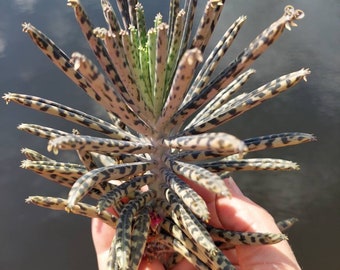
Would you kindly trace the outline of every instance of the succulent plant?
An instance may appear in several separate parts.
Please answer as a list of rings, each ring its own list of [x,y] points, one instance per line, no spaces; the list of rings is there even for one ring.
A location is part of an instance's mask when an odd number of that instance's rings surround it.
[[[74,9],[76,18],[101,67],[99,68],[88,57],[76,52],[70,58],[44,34],[29,23],[23,23],[23,29],[60,70],[106,110],[110,120],[106,121],[86,113],[43,98],[25,94],[9,93],[4,95],[4,99],[59,117],[101,133],[102,137],[84,135],[75,130],[69,132],[34,124],[20,124],[19,129],[48,140],[48,150],[56,154],[61,150],[77,151],[81,164],[57,161],[28,148],[23,149],[26,159],[21,166],[70,189],[68,198],[30,196],[26,202],[57,210],[64,210],[89,217],[98,217],[117,229],[108,260],[108,269],[137,269],[142,257],[163,259],[164,265],[168,268],[184,258],[188,260],[199,269],[235,269],[221,250],[244,244],[272,244],[287,238],[282,234],[235,232],[209,226],[209,213],[206,203],[189,184],[193,182],[220,196],[231,196],[223,180],[232,172],[246,170],[296,170],[299,166],[294,162],[280,159],[264,158],[244,158],[246,153],[314,141],[314,135],[297,132],[266,135],[242,140],[224,132],[213,132],[215,128],[290,88],[305,78],[310,72],[307,68],[279,77],[248,93],[236,94],[255,71],[249,67],[283,32],[304,16],[303,12],[287,5],[282,16],[259,35],[228,65],[217,75],[215,69],[237,35],[247,17],[241,16],[230,26],[205,60],[203,55],[224,6],[224,0],[208,0],[199,25],[191,40],[193,23],[197,0],[170,1],[169,18],[166,23],[158,13],[151,29],[147,30],[143,5],[136,0],[117,0],[119,15],[107,0],[100,1],[108,28],[94,28],[78,0],[68,0],[68,5]],[[96,200],[93,205],[81,201],[86,195]],[[117,217],[106,210],[111,207],[117,212]]]

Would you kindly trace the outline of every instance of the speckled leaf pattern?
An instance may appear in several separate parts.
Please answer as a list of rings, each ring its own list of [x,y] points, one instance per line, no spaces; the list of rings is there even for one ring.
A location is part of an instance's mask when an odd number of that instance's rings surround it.
[[[136,154],[152,152],[154,150],[152,145],[150,144],[139,142],[132,142],[119,140],[107,139],[99,137],[89,136],[75,135],[71,135],[63,136],[49,141],[48,146],[48,150],[53,151],[58,151],[58,149],[67,150],[76,150],[80,149],[88,151],[91,151],[103,154],[109,154],[107,153],[116,154]]]
[[[190,129],[184,130],[183,135],[193,134],[197,134],[205,132],[210,130],[226,122],[259,105],[268,99],[274,97],[284,91],[298,83],[301,80],[306,78],[309,73],[309,69],[302,69],[302,70],[282,76],[254,90],[248,94],[244,95],[241,99],[232,100],[219,108],[213,114],[208,117],[207,121],[203,123],[196,126],[191,127]]]
[[[204,201],[201,197],[182,180],[174,173],[170,170],[165,169],[163,172],[166,181],[170,187],[193,212],[194,214],[200,218],[205,221],[209,221],[209,214],[206,203]]]
[[[95,169],[87,173],[78,179],[72,187],[69,194],[68,201],[68,209],[71,211],[76,202],[80,201],[94,185],[99,183],[103,181],[108,181],[112,179],[120,179],[126,177],[133,176],[148,170],[152,168],[152,164],[145,162],[135,162],[137,163],[125,164],[121,164],[113,165]]]
[[[23,148],[22,150],[21,148],[21,153],[25,155],[28,160],[33,161],[56,161],[48,157],[43,155],[36,151],[28,148]]]
[[[215,162],[202,163],[199,165],[211,171],[219,173],[223,171],[254,170],[298,170],[299,166],[294,162],[286,160],[279,159],[265,158],[255,158],[251,159],[229,160],[222,160]]]
[[[69,135],[69,133],[59,130],[51,128],[44,126],[33,124],[28,124],[22,123],[24,124],[20,124],[18,127],[19,130],[24,131],[28,133],[42,138],[49,139],[53,139],[58,137],[63,136]]]
[[[131,262],[130,269],[138,269],[138,267],[143,257],[146,245],[150,227],[151,219],[149,212],[147,208],[143,208],[140,212],[140,213],[136,218],[133,225],[133,229],[131,235],[131,256],[130,260]]]
[[[170,161],[169,166],[175,173],[184,177],[192,181],[201,185],[214,193],[225,196],[229,196],[229,192],[222,178],[215,174],[199,166],[194,164],[190,164],[178,161]]]
[[[236,20],[234,24],[228,29],[221,39],[217,44],[203,64],[202,67],[196,77],[189,89],[187,94],[182,104],[182,108],[186,104],[193,98],[198,95],[203,88],[207,85],[210,79],[218,64],[229,48],[236,37],[241,27],[245,21],[247,17],[243,16]]]
[[[12,101],[31,108],[37,110],[39,110],[52,115],[61,117],[67,120],[81,125],[102,133],[113,138],[125,140],[136,140],[137,138],[131,134],[114,125],[110,123],[93,116],[86,113],[63,105],[46,99],[39,98],[39,97],[22,94],[9,93],[4,96],[7,102]]]
[[[230,99],[233,94],[243,86],[250,77],[251,75],[255,73],[255,70],[251,69],[250,69],[245,72],[241,74],[232,82],[225,88],[220,91],[202,110],[200,110],[190,122],[187,126],[187,129],[193,126],[193,125],[197,126],[199,124],[206,122],[209,117],[218,109]]]
[[[290,6],[288,6],[285,11],[283,16],[266,29],[250,43],[249,47],[244,49],[234,61],[233,61],[204,88],[178,111],[173,117],[171,121],[173,125],[180,125],[204,103],[209,100],[218,93],[219,89],[223,88],[229,84],[237,75],[252,64],[281,34],[287,25],[294,25],[294,21],[303,17],[300,10],[293,11],[295,10]]]
[[[159,119],[157,124],[161,127],[165,124],[162,123],[167,123],[173,114],[177,111],[181,104],[184,96],[193,78],[195,70],[198,64],[202,61],[202,57],[201,53],[198,49],[194,48],[194,49],[189,50],[184,54],[179,63],[177,68],[172,86],[171,86],[169,94],[164,106],[161,116]]]
[[[293,218],[286,219],[278,222],[277,221],[277,225],[281,232],[285,232],[286,231],[291,227],[297,222],[298,222],[298,219],[293,217]]]
[[[203,17],[201,19],[200,24],[196,33],[193,39],[191,46],[198,49],[203,53],[208,42],[213,32],[217,22],[223,9],[223,5],[225,1],[226,0],[214,0],[212,1],[210,0],[206,6]]]
[[[156,196],[156,192],[152,190],[148,190],[150,191],[145,192],[138,196],[137,196],[135,200],[131,200],[123,209],[119,218],[116,229],[117,228],[115,249],[117,258],[117,263],[120,269],[126,269],[126,270],[130,269],[131,264],[130,261],[131,248],[132,244],[131,242],[132,224],[133,218],[140,209],[149,201]]]
[[[221,133],[210,133],[188,136],[179,137],[174,139],[168,140],[164,140],[164,144],[170,147],[175,149],[190,150],[194,151],[197,150],[202,150],[215,152],[226,156],[232,154],[239,153],[241,154],[247,151],[247,147],[245,146],[244,142],[240,140],[234,136],[229,134],[220,132]]]
[[[203,9],[196,8],[203,3],[196,0],[170,0],[168,18],[166,22],[161,14],[157,14],[151,29],[146,24],[147,13],[139,0],[116,0],[114,6],[107,0],[100,0],[107,27],[94,27],[79,0],[68,0],[68,5],[73,8],[76,19],[85,38],[96,57],[97,62],[78,52],[67,55],[46,35],[29,23],[23,23],[23,29],[42,52],[72,81],[106,111],[109,120],[105,121],[90,114],[50,100],[26,94],[8,93],[2,96],[7,103],[11,101],[26,107],[52,115],[97,132],[96,136],[78,131],[77,126],[69,132],[42,125],[27,123],[19,124],[18,129],[47,140],[47,149],[56,155],[61,151],[73,151],[78,155],[79,163],[60,161],[28,148],[21,150],[26,157],[21,166],[69,189],[68,198],[30,196],[25,202],[55,210],[62,210],[91,218],[97,217],[116,230],[107,259],[107,269],[137,270],[142,258],[159,260],[167,270],[185,258],[197,269],[216,269],[231,270],[235,268],[221,251],[232,249],[239,245],[253,245],[274,244],[288,239],[281,233],[232,231],[214,227],[209,224],[211,214],[205,201],[190,185],[194,182],[218,196],[231,196],[224,179],[233,173],[252,170],[275,170],[286,171],[299,169],[298,163],[280,158],[246,158],[247,153],[299,144],[316,140],[314,135],[300,132],[287,132],[240,139],[227,131],[223,132],[214,129],[235,118],[292,87],[308,76],[310,71],[306,68],[281,76],[251,91],[238,92],[255,72],[250,66],[266,49],[280,37],[285,28],[289,30],[304,16],[303,12],[287,5],[282,17],[275,21],[254,39],[236,58],[226,65],[221,62],[246,20],[246,16],[240,16],[225,32],[210,53],[205,51],[224,7],[225,0],[207,0]],[[295,217],[277,223],[282,233],[296,222]],[[196,30],[194,24],[196,10],[202,10]],[[94,200],[93,204],[81,202],[87,196]],[[215,74],[218,65],[225,66],[219,74]],[[108,209],[114,209],[114,216]]]
[[[191,217],[191,215],[187,212],[185,208],[180,202],[179,198],[169,189],[165,189],[165,195],[167,200],[170,205],[169,211],[173,220],[185,233],[187,235],[197,243],[200,243],[201,245],[209,255],[217,255],[218,251],[211,237],[207,233],[204,227],[200,223],[197,219]]]
[[[22,168],[30,170],[35,172],[39,174],[43,174],[43,176],[47,178],[57,182],[65,186],[70,188],[78,178],[87,173],[86,169],[83,165],[67,163],[52,161],[39,161],[23,160],[21,166]]]
[[[137,131],[143,134],[147,134],[149,130],[144,122],[140,119],[137,116],[124,101],[121,96],[117,94],[105,78],[103,74],[99,73],[98,68],[94,66],[91,60],[88,59],[84,56],[78,53],[74,53],[72,56],[72,60],[74,63],[74,68],[79,71],[84,75],[91,87],[95,88],[98,96],[101,101],[101,103],[105,108],[107,110],[115,115],[119,116],[122,121],[128,126],[133,128]]]
[[[266,135],[247,139],[244,140],[244,143],[247,145],[249,153],[251,151],[256,151],[263,150],[269,148],[270,148],[284,147],[312,141],[316,140],[315,139],[315,138],[312,134],[297,132],[288,132],[286,133],[282,133]]]
[[[88,204],[79,202],[73,209],[72,213],[79,215],[85,216],[91,218],[99,217],[106,223],[110,226],[116,227],[117,222],[117,218],[113,215],[106,211],[101,212],[103,213],[97,214],[96,207]],[[59,210],[64,211],[67,205],[67,200],[62,198],[51,197],[35,196],[31,196],[26,199],[26,203],[30,204],[31,203],[42,207],[49,208],[55,210]]]
[[[142,176],[136,177],[129,181],[123,183],[116,188],[102,196],[100,200],[98,202],[97,209],[98,207],[98,212],[100,212],[107,208],[111,206],[114,207],[119,203],[119,201],[125,197],[127,197],[131,194],[133,194],[135,190],[138,190],[143,186],[150,184],[154,181],[155,181],[155,176],[152,174],[145,174]]]

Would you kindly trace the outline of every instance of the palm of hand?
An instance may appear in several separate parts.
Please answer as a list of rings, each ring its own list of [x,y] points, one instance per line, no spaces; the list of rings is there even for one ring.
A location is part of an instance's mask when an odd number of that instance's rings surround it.
[[[211,216],[209,223],[215,227],[238,231],[251,231],[280,233],[272,216],[265,210],[243,195],[233,180],[230,178],[225,180],[227,186],[232,194],[232,198],[219,197],[198,186],[192,186],[202,197],[206,202]],[[242,270],[246,270],[250,269],[255,270],[284,269],[284,270],[301,269],[298,264],[292,251],[286,240],[274,245],[254,246],[236,246],[235,249],[224,251],[225,254],[236,268]],[[98,219],[93,219],[92,226],[92,234],[98,260],[99,270],[105,269],[106,265],[107,255],[115,232],[114,229],[105,224]],[[139,269],[144,270],[163,270],[164,268],[160,262],[143,260]],[[172,270],[193,270],[195,269],[191,264],[184,260],[179,263]]]

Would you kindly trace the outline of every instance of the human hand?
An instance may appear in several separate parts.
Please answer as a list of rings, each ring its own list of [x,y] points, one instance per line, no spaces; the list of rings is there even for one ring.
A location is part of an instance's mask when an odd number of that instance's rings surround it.
[[[267,211],[244,196],[233,180],[230,178],[224,180],[232,195],[232,199],[218,196],[197,185],[190,184],[202,197],[206,201],[210,214],[210,218],[209,223],[214,226],[220,228],[237,231],[262,232],[281,233],[273,218]],[[223,252],[238,270],[268,270],[275,269],[286,270],[301,269],[287,241],[283,241],[273,245],[247,246],[241,245],[229,250]],[[100,219],[96,218],[92,220],[92,235],[97,257],[99,270],[106,270],[106,263],[111,243],[115,233],[115,229],[103,223]],[[164,270],[163,265],[158,261],[149,261],[143,259],[139,268],[142,270]],[[192,270],[196,269],[184,259],[172,269],[175,270]]]

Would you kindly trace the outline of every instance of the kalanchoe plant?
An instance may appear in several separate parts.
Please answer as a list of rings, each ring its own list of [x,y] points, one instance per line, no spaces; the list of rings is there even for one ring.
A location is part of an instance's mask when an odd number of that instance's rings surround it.
[[[60,70],[106,110],[111,121],[105,121],[89,114],[46,99],[24,94],[10,93],[4,95],[4,99],[63,118],[101,133],[103,137],[86,136],[75,130],[71,133],[48,127],[34,124],[20,124],[19,129],[48,140],[48,150],[57,154],[59,150],[75,150],[78,154],[81,164],[57,161],[29,149],[22,149],[27,158],[21,166],[71,189],[67,199],[51,197],[31,196],[26,202],[57,210],[64,210],[89,217],[98,217],[117,230],[108,259],[108,269],[137,269],[142,256],[165,258],[163,263],[167,268],[184,258],[188,260],[199,269],[235,269],[220,250],[232,248],[236,245],[273,244],[287,238],[282,234],[233,232],[212,227],[209,223],[209,212],[204,201],[189,185],[192,181],[220,196],[231,196],[223,180],[230,172],[241,170],[296,170],[299,166],[293,162],[280,159],[258,158],[245,159],[244,155],[248,152],[293,145],[314,140],[313,135],[299,132],[267,135],[241,140],[230,134],[212,131],[217,127],[297,84],[310,73],[306,68],[280,77],[248,93],[233,96],[255,71],[248,68],[281,34],[284,30],[296,25],[295,21],[303,17],[303,12],[287,5],[282,16],[259,35],[219,74],[212,75],[220,60],[229,48],[245,20],[244,16],[239,17],[225,33],[205,60],[202,56],[223,8],[225,0],[208,0],[197,31],[190,40],[197,0],[170,1],[169,18],[166,23],[160,14],[156,16],[153,27],[147,31],[143,6],[136,0],[116,0],[120,13],[118,18],[108,0],[102,0],[101,5],[109,28],[94,28],[78,0],[69,0],[67,4],[74,9],[76,18],[104,73],[84,55],[74,52],[70,58],[45,35],[29,23],[23,23],[23,29]],[[95,206],[80,201],[87,195],[97,200]],[[118,214],[117,218],[106,210],[112,206]]]

